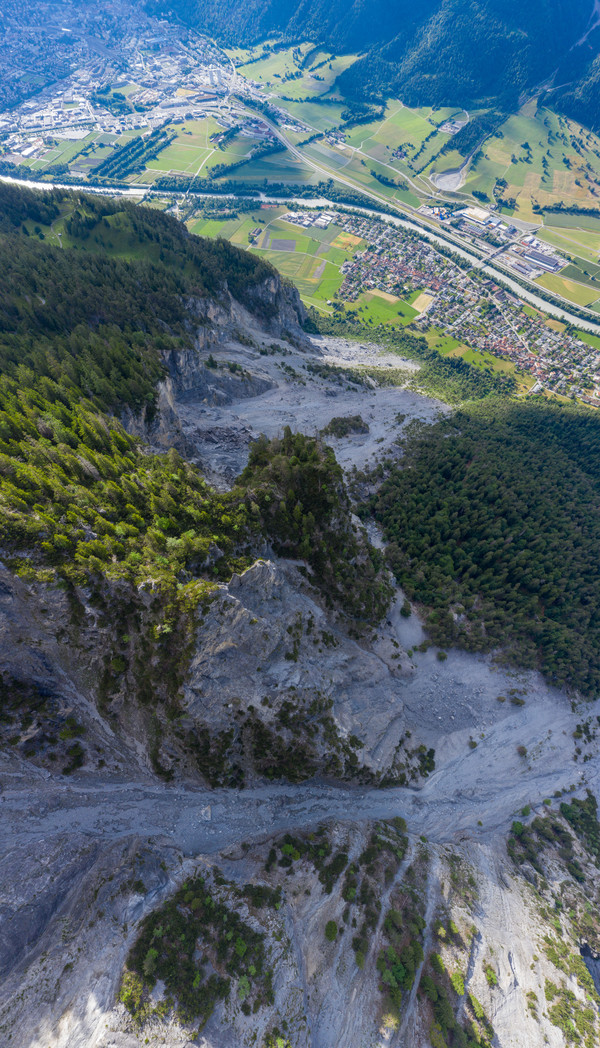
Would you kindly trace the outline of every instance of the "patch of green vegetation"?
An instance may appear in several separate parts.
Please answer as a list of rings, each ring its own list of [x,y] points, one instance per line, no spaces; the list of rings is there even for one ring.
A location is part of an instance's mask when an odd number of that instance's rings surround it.
[[[561,814],[571,826],[577,836],[586,848],[595,858],[597,865],[600,865],[600,824],[597,817],[597,801],[593,794],[588,792],[587,798],[583,800],[575,798],[568,804],[564,802],[559,806]]]
[[[553,1025],[560,1029],[564,1036],[567,1044],[583,1045],[587,1048],[593,1048],[597,1042],[597,1014],[594,1008],[580,1001],[573,992],[563,984],[559,987],[547,979],[545,986],[545,996],[550,1005],[548,1009],[548,1017]]]
[[[427,958],[419,985],[419,993],[430,1002],[433,1012],[433,1020],[429,1032],[432,1048],[490,1048],[494,1035],[493,1027],[480,1003],[472,993],[465,994],[464,978],[460,972],[448,973],[440,955],[433,953]],[[459,1021],[458,1017],[459,1008],[463,1014]]]
[[[511,835],[508,839],[507,847],[508,853],[515,863],[519,865],[528,862],[541,877],[544,873],[542,861],[544,850],[551,847],[556,848],[560,857],[565,864],[567,870],[577,883],[583,883],[585,879],[582,867],[575,855],[572,836],[567,828],[557,816],[549,814],[544,818],[536,817],[527,826],[520,821],[513,821]]]
[[[543,949],[548,959],[557,969],[565,974],[574,978],[585,992],[588,999],[600,1005],[600,999],[594,985],[592,977],[580,953],[572,953],[564,939],[545,935]]]
[[[357,861],[349,866],[343,888],[343,896],[354,914],[353,920],[358,926],[358,930],[352,941],[357,966],[363,968],[371,939],[377,927],[381,913],[380,886],[391,884],[407,851],[408,841],[405,821],[399,817],[389,822],[378,823],[371,834],[366,847],[360,855]],[[412,919],[415,898],[414,887],[410,885],[398,901],[400,908],[406,903],[406,916],[411,918],[406,925],[410,936],[409,923],[417,939],[420,931]],[[408,936],[400,943],[397,937],[399,930],[398,919],[402,920],[402,914],[397,917],[397,907],[389,917],[390,945],[398,947],[408,945]]]
[[[484,966],[484,973],[489,986],[492,987],[496,986],[498,981],[497,975],[495,970],[489,962],[485,962],[483,968]]]
[[[365,434],[369,432],[369,426],[360,415],[353,415],[349,416],[336,416],[323,428],[321,432],[323,436],[332,436],[340,439],[352,434]]]
[[[330,919],[326,924],[324,934],[327,941],[332,942],[336,940],[338,933],[338,928],[336,922]]]
[[[592,611],[600,597],[600,572],[590,568],[600,536],[600,512],[596,509],[600,466],[600,424],[592,411],[542,402],[492,401],[470,406],[431,426],[416,427],[406,440],[402,464],[394,467],[370,505],[385,529],[390,563],[408,598],[428,608],[427,627],[433,642],[442,646],[459,644],[470,650],[502,649],[507,657],[523,666],[539,667],[553,684],[574,686],[594,695],[600,686],[600,628]],[[564,476],[569,476],[569,495],[564,488]]]
[[[293,1048],[293,1047],[289,1039],[276,1027],[266,1035],[263,1044],[263,1048]]]
[[[276,864],[280,869],[291,870],[296,862],[305,862],[313,866],[318,872],[320,882],[327,893],[331,893],[335,884],[348,865],[348,855],[340,851],[333,853],[326,827],[320,826],[316,831],[303,835],[295,835],[287,834],[276,840],[270,850],[265,868],[268,873]]]
[[[168,902],[151,913],[142,921],[136,941],[129,953],[120,991],[120,999],[138,1022],[142,1022],[152,1014],[150,994],[158,979],[163,980],[168,995],[164,1003],[167,1012],[176,1007],[178,1017],[185,1022],[200,1021],[200,1028],[206,1023],[218,1001],[228,998],[234,984],[248,1014],[266,1004],[273,1003],[272,974],[268,968],[264,933],[255,931],[214,891],[201,875],[184,883]]]
[[[352,527],[349,500],[342,481],[342,472],[331,449],[315,440],[292,432],[287,426],[282,438],[269,441],[262,437],[251,446],[248,465],[239,479],[241,486],[249,490],[249,512],[258,520],[279,554],[305,559],[312,570],[314,583],[322,588],[328,601],[342,607],[355,618],[375,621],[381,618],[389,604],[391,591],[382,571],[383,563],[377,551]]]

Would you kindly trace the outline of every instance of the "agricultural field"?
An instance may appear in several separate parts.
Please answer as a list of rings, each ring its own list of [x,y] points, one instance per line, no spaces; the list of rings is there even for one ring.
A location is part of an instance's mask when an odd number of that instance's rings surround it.
[[[445,334],[440,328],[434,327],[430,327],[422,333],[429,346],[445,356],[456,350],[461,350],[466,351],[468,347],[452,336]]]
[[[304,153],[316,163],[352,179],[358,189],[364,188],[376,192],[381,197],[410,204],[416,207],[420,204],[420,199],[411,188],[404,188],[408,185],[402,172],[385,166],[366,155],[362,157],[352,151],[347,147],[343,149],[334,149],[320,142],[315,142],[305,147]],[[400,185],[403,188],[395,188],[382,183],[372,176],[372,171],[381,176]]]
[[[595,289],[569,279],[561,274],[545,274],[536,279],[536,283],[550,291],[561,296],[578,305],[585,306],[591,306],[600,296],[600,288]]]
[[[563,203],[567,206],[598,207],[597,187],[600,176],[600,138],[574,122],[545,108],[537,109],[535,102],[529,102],[518,114],[510,116],[484,144],[480,155],[470,168],[462,191],[484,193],[491,203],[494,199],[494,188],[499,178],[507,183],[502,189],[502,199],[514,203],[514,212],[519,218],[538,223],[539,219],[532,207],[534,201],[541,206]],[[568,224],[576,224],[573,216]],[[556,216],[551,216],[552,225]]]
[[[36,159],[25,160],[24,164],[32,169],[41,173],[51,165],[59,165],[66,164],[79,171],[89,173],[107,158],[113,148],[124,144],[140,134],[139,130],[125,132],[119,136],[95,131],[78,140],[66,139],[56,139],[43,155]]]
[[[249,155],[256,143],[254,139],[238,136],[226,142],[222,149],[214,138],[223,133],[224,129],[212,116],[201,120],[188,120],[169,129],[177,131],[177,136],[167,148],[161,151],[155,159],[149,162],[139,181],[150,181],[162,174],[192,174],[204,179],[212,168],[218,164],[232,164]]]
[[[572,257],[577,262],[588,262],[595,263],[600,260],[600,230],[596,232],[576,226],[568,227],[558,227],[546,225],[536,234],[540,239],[559,249],[563,254]],[[580,221],[580,217],[570,216],[572,221]]]
[[[217,219],[196,218],[187,222],[192,232],[205,236],[222,236],[270,261],[280,272],[296,284],[305,303],[329,313],[328,303],[339,289],[344,279],[339,268],[346,259],[365,246],[364,241],[346,233],[332,223],[326,230],[313,227],[304,228],[281,219],[288,209],[282,206],[269,208],[263,207],[224,222]],[[261,230],[257,236],[251,236],[256,229]]]
[[[250,156],[261,140],[240,134],[220,144],[219,137],[226,130],[213,116],[202,119],[179,122],[165,127],[165,131],[175,138],[152,159],[148,161],[143,170],[129,174],[126,180],[132,184],[151,184],[163,175],[192,175],[200,179],[207,178],[214,166],[235,164]],[[41,158],[27,162],[32,169],[42,171],[50,165],[67,164],[75,171],[90,175],[109,156],[112,149],[120,147],[144,131],[140,129],[117,136],[95,132],[78,141],[59,141]],[[313,170],[285,151],[237,169],[244,180],[262,181],[266,176],[274,181],[307,182],[313,178]]]
[[[222,236],[271,262],[282,274],[292,280],[297,287],[305,304],[312,306],[325,313],[332,313],[332,299],[339,291],[344,279],[340,269],[344,262],[366,246],[365,241],[344,231],[333,223],[326,229],[311,227],[305,228],[286,221],[282,217],[288,210],[284,207],[263,208],[224,222],[218,220],[201,218],[189,220],[188,226],[192,232],[205,236]],[[348,306],[359,312],[362,323],[377,325],[382,323],[394,326],[406,326],[417,316],[419,311],[411,302],[379,290],[367,290]],[[417,291],[409,297],[414,301],[421,293]]]
[[[302,101],[278,97],[277,102],[281,109],[285,109],[294,119],[299,121],[309,129],[297,135],[293,133],[288,133],[289,138],[296,144],[305,140],[309,134],[319,131],[325,132],[342,123],[345,106],[344,101],[336,101],[328,96],[326,101],[320,100],[316,98]]]
[[[87,147],[94,145],[95,139],[99,137],[98,133],[92,132],[82,139],[76,140],[56,140],[40,158],[23,159],[23,164],[36,171],[42,171],[51,165],[68,164]]]
[[[378,289],[364,289],[356,299],[346,300],[339,293],[344,280],[341,268],[344,262],[366,247],[366,242],[359,237],[345,231],[333,223],[325,230],[312,226],[305,228],[284,220],[285,206],[268,208],[263,207],[224,222],[213,219],[200,218],[189,220],[188,226],[192,232],[206,236],[222,236],[271,262],[282,274],[294,282],[305,304],[327,314],[333,313],[333,300],[359,315],[362,324],[376,326],[382,324],[393,327],[403,327],[409,325],[429,302],[429,298],[420,290],[414,291],[405,299]],[[459,345],[455,340],[449,340],[451,347]]]
[[[344,261],[365,244],[357,238],[352,238],[353,244],[338,227],[332,225],[326,230],[310,227],[306,229],[284,221],[280,216],[284,209],[277,209],[279,213],[266,221],[264,227],[250,249],[271,261],[283,274],[293,280],[306,304],[327,310],[327,304],[339,289],[343,281],[340,268]],[[342,246],[339,238],[345,238],[346,245]]]
[[[600,233],[600,208],[595,208],[594,213],[580,214],[558,213],[545,216],[545,225],[551,227],[559,229],[581,229],[582,232],[593,232]]]
[[[274,182],[281,182],[293,184],[315,182],[319,180],[313,169],[287,152],[282,152],[263,157],[256,161],[251,161],[239,169],[238,177],[246,181],[263,182],[265,178]]]
[[[225,130],[212,116],[199,120],[191,120],[166,126],[165,130],[177,137],[152,160],[148,161],[143,171],[128,175],[127,182],[144,184],[151,183],[163,174],[192,174],[203,179],[217,164],[233,164],[249,155],[257,144],[258,140],[240,135],[226,141],[221,149],[217,137]],[[28,162],[32,169],[42,171],[51,164],[69,164],[72,170],[92,174],[94,169],[108,157],[111,149],[120,147],[144,132],[140,130],[126,131],[119,136],[95,132],[78,141],[59,141],[41,158]]]
[[[582,331],[578,331],[578,337],[596,350],[600,350],[600,338],[590,333]]]
[[[363,292],[353,304],[353,308],[357,310],[363,323],[374,324],[384,324],[394,327],[409,325],[419,312],[411,306],[408,302],[396,296],[380,290],[376,289]]]
[[[458,108],[433,109],[429,108],[411,109],[396,100],[391,100],[387,103],[383,119],[369,124],[360,125],[345,134],[347,143],[357,153],[386,165],[392,170],[410,175],[422,172],[431,164],[431,160],[450,139],[448,133],[438,130],[450,117],[465,121],[466,115]],[[452,154],[445,156],[443,164],[444,169],[453,166]],[[401,150],[405,157],[393,157],[395,150]]]
[[[234,62],[240,75],[291,99],[302,99],[326,95],[331,91],[338,76],[357,59],[354,55],[336,56],[330,52],[315,48],[313,44],[306,42],[293,47],[286,47],[268,42],[255,48],[250,52],[227,52]]]

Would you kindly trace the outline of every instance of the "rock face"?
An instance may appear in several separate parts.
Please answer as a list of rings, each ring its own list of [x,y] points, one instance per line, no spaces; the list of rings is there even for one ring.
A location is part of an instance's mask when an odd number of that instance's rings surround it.
[[[277,277],[270,277],[251,292],[256,304],[252,312],[230,296],[226,303],[214,301],[208,298],[193,299],[187,302],[195,337],[193,349],[164,353],[165,379],[159,384],[156,410],[150,418],[147,409],[137,416],[125,411],[122,421],[128,430],[159,450],[175,447],[181,454],[204,465],[209,476],[211,471],[210,455],[198,455],[198,442],[191,439],[182,425],[181,406],[188,401],[214,407],[257,396],[274,387],[273,378],[256,367],[256,350],[264,347],[279,348],[273,339],[282,340],[286,346],[290,341],[305,352],[312,352],[312,347],[302,328],[306,312],[295,287],[283,282]],[[244,347],[251,347],[254,365],[251,371],[236,362],[236,357]],[[227,443],[227,434],[220,434],[220,442]]]
[[[0,664],[2,691],[0,779],[0,1043],[10,1048],[135,1048],[146,1043],[209,1048],[271,1047],[278,1040],[292,1048],[430,1048],[478,1041],[508,1048],[564,1048],[557,1003],[599,1043],[598,1005],[577,948],[581,941],[598,954],[596,869],[585,844],[543,799],[599,791],[598,748],[593,738],[577,764],[572,732],[588,714],[533,674],[502,669],[490,660],[452,651],[439,660],[416,616],[403,617],[401,593],[378,628],[358,630],[325,606],[304,564],[280,560],[266,546],[254,564],[214,589],[190,638],[173,629],[171,653],[185,669],[179,704],[167,707],[168,687],[151,642],[157,622],[151,584],[132,595],[121,584],[74,592],[24,581],[0,568]],[[156,417],[125,421],[158,448],[177,445],[223,486],[244,466],[249,440],[299,419],[313,433],[335,416],[365,414],[370,430],[331,441],[348,471],[394,451],[401,417],[433,419],[440,406],[401,389],[357,387],[350,371],[314,373],[308,366],[327,357],[323,343],[307,347],[297,322],[301,312],[285,288],[275,285],[256,292],[263,316],[204,303],[195,350],[168,357]],[[117,999],[124,965],[146,914],[157,913],[188,880],[201,874],[215,898],[263,938],[273,988],[256,1011],[238,975],[202,1030],[170,1011],[163,979],[145,991],[147,1010],[137,1022]],[[509,858],[506,839],[520,817],[539,834],[522,862]],[[226,975],[211,934],[199,937],[192,962]],[[248,882],[281,891],[279,907],[243,895]],[[115,659],[115,637],[123,641],[127,616],[138,625],[127,640],[128,668]],[[140,701],[135,675],[148,670],[158,702]],[[496,701],[516,686],[525,697],[524,708]],[[32,716],[19,715],[19,689],[26,689]],[[571,859],[565,866],[565,833],[573,838]]]
[[[211,606],[197,635],[195,648],[185,686],[185,706],[197,723],[210,724],[215,731],[231,724],[232,710],[238,718],[252,711],[273,734],[285,733],[286,719],[299,721],[289,735],[288,744],[303,740],[309,747],[311,758],[325,767],[327,755],[338,754],[340,772],[353,751],[346,743],[353,736],[361,741],[359,760],[347,773],[355,774],[360,766],[375,772],[390,770],[405,727],[399,681],[403,674],[399,660],[389,667],[381,657],[350,638],[319,604],[314,590],[306,585],[297,568],[277,560],[259,561],[242,575],[235,575]]]

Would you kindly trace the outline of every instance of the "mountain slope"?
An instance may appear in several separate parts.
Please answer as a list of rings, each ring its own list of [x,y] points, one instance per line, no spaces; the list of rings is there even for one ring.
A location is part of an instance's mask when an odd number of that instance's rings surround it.
[[[417,1048],[536,1048],[599,1044],[600,1000],[592,980],[600,939],[597,865],[600,841],[595,795],[599,792],[598,727],[589,707],[546,685],[540,676],[462,651],[434,649],[400,590],[381,621],[390,591],[346,495],[341,464],[357,486],[371,482],[357,470],[398,455],[397,439],[434,422],[443,407],[403,386],[374,386],[359,372],[375,349],[353,341],[356,356],[334,364],[335,341],[305,339],[297,297],[270,267],[227,245],[204,243],[158,212],[62,192],[43,196],[0,188],[0,919],[0,1029],[2,1044],[59,1048],[139,1048],[146,1044],[232,1048],[352,1048],[379,1043]],[[530,468],[514,466],[514,430],[531,433],[538,408],[522,407],[526,421],[507,435],[498,406],[490,424],[499,451],[491,482],[496,492],[510,458],[530,509],[538,497]],[[565,565],[583,591],[587,623],[598,605],[588,578],[597,543],[593,536],[581,570],[558,540],[549,549],[539,593],[547,604],[552,580]],[[418,504],[455,494],[462,519],[464,497],[446,459]],[[496,513],[491,540],[472,570],[488,579],[508,546]],[[597,422],[572,427],[572,459],[593,467]],[[573,472],[542,425],[544,447],[554,448],[558,480],[537,452],[544,481],[564,491]],[[596,511],[597,493],[579,482],[562,497],[585,518]],[[524,553],[524,571],[532,570],[531,547],[550,546],[537,522],[552,515],[541,504]],[[475,476],[468,516],[493,500]],[[340,459],[319,437],[290,432],[292,426],[328,435]],[[202,478],[199,461],[219,480],[218,490]],[[406,486],[412,499],[420,478],[413,467]],[[446,519],[429,511],[426,526],[440,529]],[[449,558],[430,555],[443,575]]]
[[[212,783],[238,781],[260,751],[261,772],[305,778],[324,765],[331,748],[331,726],[324,706],[316,720],[329,730],[327,745],[297,741],[304,731],[287,712],[281,726],[290,730],[285,744],[252,711],[234,733],[231,714],[223,713],[223,685],[207,719],[203,703],[171,737],[169,731],[195,645],[197,621],[224,584],[272,549],[287,558],[302,558],[325,602],[355,619],[380,620],[391,593],[381,574],[381,560],[355,528],[341,472],[332,451],[316,440],[286,431],[282,440],[256,442],[247,468],[230,491],[216,491],[199,472],[196,446],[183,435],[176,410],[177,395],[191,394],[204,404],[258,396],[275,383],[228,358],[215,360],[211,351],[247,346],[269,352],[290,353],[272,340],[283,334],[294,345],[307,348],[300,324],[303,314],[296,290],[283,284],[272,266],[223,241],[204,241],[160,211],[58,191],[46,196],[0,186],[0,556],[10,575],[5,586],[15,610],[24,584],[45,591],[55,623],[65,623],[54,638],[43,632],[47,663],[41,672],[29,645],[0,647],[0,703],[8,717],[10,744],[26,755],[61,763],[67,774],[89,761],[89,750],[80,742],[80,719],[69,711],[69,693],[87,689],[93,704],[127,737],[137,738],[153,771],[171,779],[182,760],[190,773]],[[291,659],[300,644],[296,617],[283,637],[280,620],[270,632],[277,658],[292,644]],[[7,629],[28,633],[12,614]],[[62,248],[50,243],[60,229]]]
[[[360,52],[362,57],[340,77],[340,87],[351,96],[400,94],[409,105],[471,104],[478,102],[513,104],[521,92],[548,78],[586,31],[592,12],[591,0],[542,0],[534,5],[508,0],[425,0],[417,5],[402,0],[392,6],[378,0],[372,5],[360,0],[287,0],[283,3],[263,0],[242,4],[237,0],[176,0],[168,4],[183,20],[230,43],[252,42],[278,32],[293,41],[313,40],[345,53]],[[161,0],[149,0],[152,9],[161,9]]]
[[[571,50],[557,72],[554,82],[559,86],[549,94],[549,102],[567,115],[597,131],[600,127],[600,26],[596,26],[582,41],[579,45]]]

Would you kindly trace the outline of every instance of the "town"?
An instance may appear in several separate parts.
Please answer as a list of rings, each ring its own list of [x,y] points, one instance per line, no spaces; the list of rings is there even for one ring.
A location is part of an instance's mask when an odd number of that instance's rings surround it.
[[[233,85],[233,70],[224,53],[203,36],[140,14],[129,4],[115,4],[103,18],[100,30],[92,7],[71,10],[72,5],[61,8],[61,17],[70,28],[53,27],[63,47],[67,38],[74,56],[71,69],[62,64],[60,80],[47,74],[48,84],[0,113],[1,159],[15,164],[42,159],[50,164],[61,155],[57,145],[66,141],[89,143],[91,134],[106,136],[99,141],[104,148],[115,145],[120,135],[154,129],[185,118],[203,118],[207,107],[217,102],[227,116],[227,95]],[[5,77],[19,70],[23,59],[20,39],[19,46],[6,46],[3,60]],[[41,43],[48,27],[44,22],[44,8],[32,10],[32,36]],[[73,173],[90,176],[102,160],[102,154],[71,169]],[[38,63],[48,50],[39,44]],[[223,128],[231,125],[233,118],[223,120]],[[75,159],[72,152],[65,158],[69,163]],[[5,44],[11,33],[5,28]]]
[[[592,406],[600,406],[600,341],[597,349],[585,341],[586,336],[524,304],[512,293],[477,270],[463,267],[410,229],[397,228],[377,219],[367,218],[341,212],[321,212],[321,223],[333,221],[344,231],[365,241],[368,247],[343,263],[341,269],[344,279],[332,304],[354,303],[364,291],[375,289],[404,301],[418,291],[422,310],[412,325],[423,332],[436,328],[474,350],[511,361],[520,372],[530,374],[536,380],[528,392],[546,391],[578,399]],[[294,212],[292,220],[305,228],[318,220],[312,212]]]
[[[23,33],[17,40],[18,5],[10,0],[5,9],[3,69],[5,93],[0,93],[0,162],[22,171],[24,165],[48,177],[69,173],[92,186],[100,171],[99,184],[106,185],[106,157],[131,137],[159,135],[157,152],[167,147],[178,133],[191,135],[179,125],[211,117],[205,151],[217,154],[238,136],[240,162],[276,142],[273,129],[303,133],[315,130],[277,105],[277,96],[264,92],[264,86],[238,73],[232,59],[208,38],[181,25],[156,18],[120,0],[103,11],[66,1],[58,16],[52,4],[36,6],[28,15],[31,45],[36,54],[35,87],[23,79]],[[418,298],[414,327],[425,333],[434,328],[472,350],[504,359],[535,380],[531,390],[545,390],[600,406],[600,342],[521,303],[516,295],[455,256],[450,241],[447,252],[411,230],[345,211],[304,210],[287,213],[286,222],[305,228],[326,229],[330,223],[366,242],[369,247],[355,255],[350,252],[340,268],[343,282],[332,300],[332,308],[355,302],[364,291],[376,290],[399,300]],[[422,203],[413,213],[437,225],[482,259],[493,259],[511,275],[529,281],[560,273],[569,263],[558,250],[536,236],[533,226],[500,214],[493,203],[488,209],[467,203]],[[151,173],[142,165],[134,180],[141,191],[153,193]],[[346,137],[344,130],[330,130],[331,145],[342,145]],[[450,137],[460,131],[461,123],[452,121],[444,128]],[[180,213],[176,198],[163,201]],[[250,242],[259,247],[259,228]],[[195,160],[194,175],[203,166]]]

